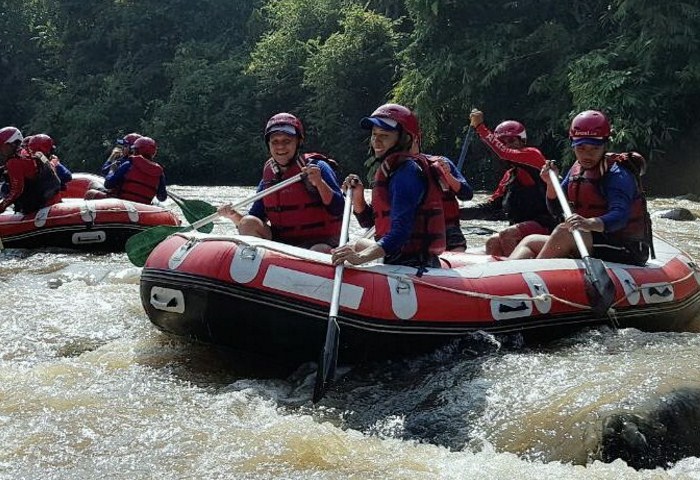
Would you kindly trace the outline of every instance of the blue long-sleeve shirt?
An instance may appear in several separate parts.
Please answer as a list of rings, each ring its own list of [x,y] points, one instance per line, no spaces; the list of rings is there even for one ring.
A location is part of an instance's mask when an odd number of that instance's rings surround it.
[[[635,198],[637,189],[634,177],[631,173],[624,168],[616,164],[613,164],[600,182],[601,192],[606,199],[608,206],[608,211],[603,215],[599,217],[603,222],[605,228],[604,232],[611,233],[620,230],[626,226],[630,217],[632,203]],[[569,171],[561,184],[564,192],[568,189],[570,171]]]
[[[110,189],[116,188],[123,183],[126,173],[130,170],[132,163],[130,159],[126,159],[119,167],[116,171],[107,175],[105,178],[104,184],[105,188]],[[161,174],[157,191],[156,198],[160,201],[165,201],[167,198],[166,179],[164,174]]]
[[[101,168],[101,174],[106,177],[107,176],[111,173],[112,166],[115,165],[119,166],[120,165],[126,160],[129,158],[123,156],[115,160],[113,160],[109,159],[105,161]]]
[[[335,173],[328,163],[322,160],[318,160],[313,163],[320,168],[322,178],[332,191],[333,193],[331,201],[328,205],[324,205],[325,209],[330,215],[337,216],[342,216],[344,207],[344,198]],[[248,213],[264,221],[267,220],[264,204],[262,198],[253,203]],[[265,183],[261,180],[257,188],[257,192],[261,192],[265,187]]]
[[[61,183],[61,191],[67,189],[66,184],[72,180],[72,173],[69,169],[59,162],[54,165],[55,170],[58,177]]]
[[[460,200],[466,201],[473,199],[473,189],[468,183],[463,175],[459,171],[454,163],[447,157],[442,157],[447,160],[450,167],[450,173],[459,181],[460,185],[460,190],[455,193],[455,196]]]

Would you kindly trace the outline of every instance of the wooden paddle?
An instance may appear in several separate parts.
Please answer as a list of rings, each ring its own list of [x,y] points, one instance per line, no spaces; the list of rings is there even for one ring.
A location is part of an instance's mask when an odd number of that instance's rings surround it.
[[[315,383],[312,401],[316,403],[323,397],[326,389],[333,380],[337,364],[337,360],[339,344],[339,325],[337,321],[337,317],[339,309],[339,303],[344,265],[340,264],[335,267],[335,272],[328,319],[325,343],[321,353]],[[353,188],[351,187],[346,190],[344,209],[341,230],[339,241],[339,247],[344,246],[348,241],[350,217],[351,217]]]
[[[168,191],[168,195],[181,209],[186,220],[191,224],[196,222],[213,214],[217,211],[216,207],[204,201],[195,199],[191,200],[185,199],[174,193]],[[210,233],[214,227],[213,223],[209,223],[197,230],[203,233]]]
[[[616,290],[614,284],[607,271],[605,266],[601,260],[590,257],[589,253],[579,230],[573,230],[572,234],[584,264],[587,283],[586,290],[593,309],[596,313],[601,314],[606,313],[614,301]],[[572,212],[570,208],[566,197],[561,187],[556,173],[550,169],[549,173],[552,184],[556,192],[558,200],[566,218],[572,217]]]
[[[129,259],[135,266],[143,266],[153,249],[161,242],[171,235],[180,232],[184,232],[198,229],[214,221],[220,214],[218,211],[184,227],[164,226],[158,226],[150,228],[130,237],[125,246],[126,252]],[[282,189],[302,179],[304,175],[302,172],[288,179],[259,192],[252,196],[235,204],[230,204],[233,209],[237,209],[254,202]]]

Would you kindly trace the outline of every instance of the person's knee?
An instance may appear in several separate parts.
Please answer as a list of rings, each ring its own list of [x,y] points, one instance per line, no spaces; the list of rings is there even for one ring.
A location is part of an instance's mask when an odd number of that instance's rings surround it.
[[[487,255],[503,256],[500,235],[496,234],[488,238],[485,244],[485,251]]]
[[[309,249],[309,250],[317,252],[326,253],[331,253],[332,249],[333,248],[329,245],[325,243],[319,243],[312,245]]]
[[[503,255],[509,255],[523,239],[523,236],[520,231],[517,227],[513,226],[505,229],[499,235],[500,247]]]
[[[265,235],[265,226],[260,219],[254,216],[250,215],[246,215],[242,217],[240,222],[238,226],[238,230],[241,235],[246,235],[255,236],[263,238],[272,238]]]

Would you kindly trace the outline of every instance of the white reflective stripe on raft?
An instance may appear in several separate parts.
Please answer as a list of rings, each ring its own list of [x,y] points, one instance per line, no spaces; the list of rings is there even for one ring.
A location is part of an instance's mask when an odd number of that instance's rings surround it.
[[[130,222],[134,223],[138,223],[139,219],[139,212],[135,205],[131,202],[127,201],[123,201],[122,203],[127,213]]]
[[[80,208],[80,212],[82,220],[87,223],[93,223],[96,217],[96,210],[94,201],[86,201],[81,204]]]
[[[234,256],[230,265],[229,272],[231,279],[239,283],[244,284],[251,282],[256,277],[259,272],[262,261],[264,257],[264,252],[254,246],[247,246],[238,244]]]
[[[674,293],[674,289],[672,284],[665,282],[656,283],[641,284],[641,292],[645,301],[647,304],[662,303],[673,301],[675,296]]]
[[[278,266],[270,266],[267,270],[263,282],[263,286],[283,292],[325,302],[330,304],[333,285],[333,279],[318,276]],[[364,292],[364,288],[343,282],[340,294],[339,306],[358,310]]]
[[[626,269],[616,267],[612,267],[611,269],[614,275],[615,275],[622,285],[628,302],[632,305],[636,305],[640,302],[641,294],[638,290],[638,286],[636,282]]]
[[[418,305],[414,283],[408,277],[401,277],[387,276],[387,280],[391,296],[392,308],[393,312],[399,319],[406,320],[410,319],[417,313]]]
[[[537,297],[541,295],[548,295],[542,299],[535,300],[535,306],[540,313],[545,314],[550,311],[552,304],[552,299],[548,296],[550,293],[546,284],[542,278],[538,274],[531,272],[526,272],[522,274],[525,281],[526,281],[532,297]]]
[[[35,227],[40,228],[45,226],[51,207],[45,207],[39,210],[35,215],[34,219],[34,223]]]

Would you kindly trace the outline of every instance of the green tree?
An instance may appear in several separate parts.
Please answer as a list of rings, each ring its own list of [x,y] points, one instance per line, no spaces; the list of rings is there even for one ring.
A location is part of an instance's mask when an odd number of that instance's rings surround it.
[[[619,146],[653,154],[654,149],[665,149],[680,132],[685,132],[698,123],[696,112],[700,107],[698,88],[700,84],[700,3],[676,0],[654,2],[647,0],[617,0],[610,3],[610,9],[602,19],[607,31],[597,48],[580,56],[572,62],[569,74],[570,89],[573,95],[574,111],[592,108],[604,110],[610,117],[616,130],[614,139]]]
[[[386,101],[386,92],[391,89],[398,65],[396,54],[398,42],[389,19],[358,6],[343,8],[339,32],[332,34],[323,42],[315,42],[314,50],[306,61],[304,84],[311,93],[307,105],[307,119],[324,150],[337,156],[347,171],[362,171],[367,149],[367,133],[358,128],[360,118],[369,114],[378,106]]]

